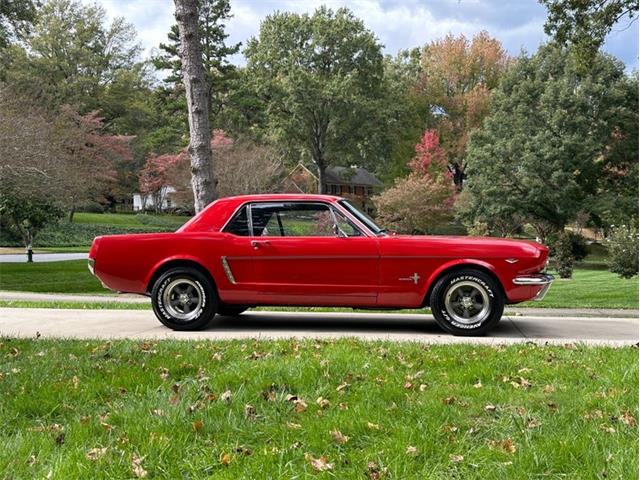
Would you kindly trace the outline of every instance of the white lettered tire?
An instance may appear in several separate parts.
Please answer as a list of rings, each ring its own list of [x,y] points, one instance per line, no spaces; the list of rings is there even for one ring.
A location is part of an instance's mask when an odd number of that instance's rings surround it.
[[[433,316],[440,327],[447,332],[460,336],[478,336],[483,335],[496,326],[502,316],[504,309],[504,297],[500,286],[493,277],[481,271],[470,268],[451,272],[441,277],[433,288],[430,299],[430,304]]]
[[[185,267],[178,267],[169,270],[160,276],[154,284],[151,294],[152,305],[156,317],[166,326],[174,330],[183,331],[201,330],[214,318],[218,302],[215,290],[209,279],[197,269]]]

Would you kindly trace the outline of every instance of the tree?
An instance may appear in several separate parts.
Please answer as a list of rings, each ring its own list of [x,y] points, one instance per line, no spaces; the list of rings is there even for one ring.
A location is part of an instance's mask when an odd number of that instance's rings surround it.
[[[261,24],[259,36],[250,40],[245,51],[248,73],[253,79],[256,91],[266,104],[266,127],[270,135],[290,152],[292,158],[309,158],[317,167],[319,180],[318,191],[324,191],[326,167],[337,162],[365,163],[376,156],[376,136],[368,129],[376,127],[377,106],[380,99],[383,70],[383,59],[380,46],[375,37],[348,9],[342,8],[334,11],[322,6],[312,14],[276,13],[267,17]]]
[[[438,134],[433,130],[427,130],[421,140],[415,147],[415,156],[409,163],[411,172],[408,177],[396,180],[395,185],[373,199],[378,210],[378,219],[385,225],[404,233],[432,233],[434,228],[451,219],[456,196],[451,180],[451,173],[447,170],[448,160],[446,154],[439,142]]]
[[[202,60],[202,46],[200,38],[198,7],[198,0],[174,0],[176,8],[175,16],[179,26],[180,50],[184,86],[186,91],[190,137],[188,149],[191,161],[192,185],[194,196],[194,206],[196,213],[200,211],[216,198],[216,183],[213,173],[213,159],[210,145],[211,135],[209,116],[209,93]]]
[[[609,252],[609,270],[623,278],[630,278],[638,274],[639,264],[639,247],[638,218],[631,218],[629,223],[625,225],[620,225],[613,228],[610,235],[607,239],[607,244]]]
[[[138,77],[143,75],[143,66],[136,62],[141,48],[135,41],[135,31],[132,25],[125,22],[123,18],[118,17],[109,25],[102,23],[106,15],[104,9],[96,5],[85,5],[76,0],[49,0],[41,8],[32,34],[25,39],[26,49],[15,47],[9,52],[9,62],[6,74],[6,80],[13,90],[34,99],[52,110],[62,105],[71,105],[82,114],[98,109],[103,109],[109,87],[122,75],[129,79],[122,87],[134,88],[138,85],[137,81],[131,82],[130,72],[137,72]]]
[[[466,157],[469,164],[468,198],[463,201],[464,209],[460,212],[467,222],[484,221],[496,215],[505,219],[519,214],[532,224],[543,241],[553,232],[559,232],[583,210],[588,210],[598,192],[598,181],[602,171],[602,159],[611,143],[618,115],[630,107],[619,84],[626,81],[623,64],[603,55],[598,56],[591,71],[585,74],[580,73],[575,59],[568,50],[552,45],[545,45],[531,58],[523,55],[505,75],[492,97],[491,113],[485,120],[483,128],[472,135]]]
[[[246,139],[234,141],[221,130],[213,130],[211,147],[216,157],[215,176],[220,182],[219,195],[224,196],[272,192],[276,190],[281,177],[283,164],[282,157],[274,148]],[[171,195],[178,205],[189,206],[193,204],[193,192],[188,188],[189,180],[189,164],[187,152],[184,150],[176,155],[164,155],[149,158],[140,176],[140,187],[142,193],[153,196],[155,205],[161,205],[168,185],[176,191]]]
[[[0,3],[0,50],[7,47],[11,42],[17,38],[21,38],[28,34],[36,18],[36,9],[38,5],[38,1],[30,0],[24,0],[20,1],[4,1]]]
[[[239,52],[241,44],[226,45],[225,41],[228,37],[225,24],[231,17],[229,0],[198,0],[198,15],[199,29],[206,83],[208,87],[209,109],[212,119],[222,110],[228,94],[230,81],[234,78],[236,67],[228,62],[228,57]],[[169,43],[160,43],[160,49],[164,52],[154,58],[153,63],[157,69],[171,71],[164,81],[171,86],[172,92],[184,98],[180,54],[181,46],[178,25],[173,25],[168,35]]]
[[[613,26],[626,17],[630,23],[636,19],[638,12],[638,0],[538,0],[548,8],[548,17],[544,27],[546,33],[553,36],[556,41],[563,45],[571,44],[575,46],[577,56],[582,67],[589,67]]]
[[[480,32],[470,41],[463,35],[455,37],[451,34],[426,46],[422,54],[419,87],[421,94],[427,103],[430,114],[428,121],[429,126],[437,130],[449,159],[455,185],[460,191],[466,177],[466,163],[464,159],[469,135],[471,131],[480,127],[489,110],[490,92],[496,88],[510,61],[500,42],[489,36],[487,32]]]

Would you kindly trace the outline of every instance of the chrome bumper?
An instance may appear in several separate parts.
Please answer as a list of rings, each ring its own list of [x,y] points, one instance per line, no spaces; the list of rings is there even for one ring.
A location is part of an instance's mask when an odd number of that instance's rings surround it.
[[[525,275],[516,277],[512,280],[515,285],[530,286],[540,286],[544,287],[539,291],[539,293],[532,299],[538,301],[542,300],[548,291],[551,285],[554,280],[554,276],[547,274],[535,274],[531,275]]]

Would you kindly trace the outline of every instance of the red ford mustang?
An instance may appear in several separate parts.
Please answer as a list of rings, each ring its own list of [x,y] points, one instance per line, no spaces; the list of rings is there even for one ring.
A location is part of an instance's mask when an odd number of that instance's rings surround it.
[[[430,306],[436,321],[445,331],[458,335],[483,335],[499,322],[505,305],[543,297],[554,278],[544,273],[549,249],[535,242],[490,238],[390,235],[347,201],[339,197],[320,195],[274,195],[234,196],[217,200],[174,233],[163,233],[105,236],[95,238],[89,254],[89,268],[108,289],[150,295],[155,314],[164,325],[176,330],[194,330],[204,328],[215,315],[238,315],[249,307],[261,305],[318,306],[340,306],[383,309],[418,308]]]

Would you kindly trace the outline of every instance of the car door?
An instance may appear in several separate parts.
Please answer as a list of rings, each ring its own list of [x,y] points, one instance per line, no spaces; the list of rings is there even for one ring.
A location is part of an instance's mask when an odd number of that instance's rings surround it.
[[[377,238],[366,234],[344,215],[328,203],[309,201],[289,201],[285,202],[257,202],[250,205],[251,242],[255,253],[254,261],[260,284],[259,288],[263,303],[301,305],[345,305],[374,306],[377,300],[379,271],[379,251]]]

